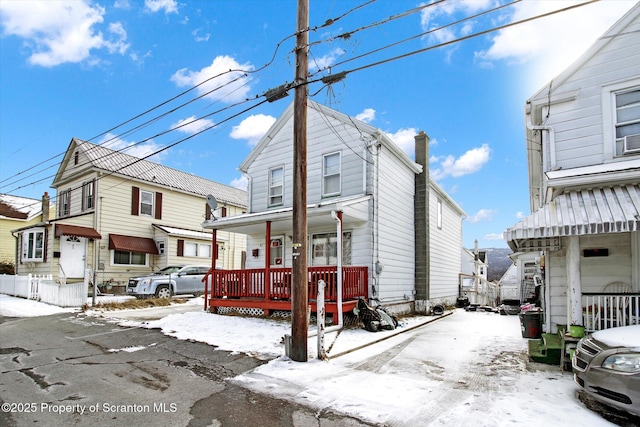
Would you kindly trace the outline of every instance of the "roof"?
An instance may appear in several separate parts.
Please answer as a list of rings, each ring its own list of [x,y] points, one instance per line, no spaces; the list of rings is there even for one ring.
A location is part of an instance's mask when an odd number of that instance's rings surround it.
[[[73,225],[66,224],[56,223],[55,230],[55,234],[57,237],[62,236],[70,236],[83,237],[95,239],[100,239],[103,237],[96,230],[92,228]]]
[[[4,194],[0,194],[0,218],[23,220],[28,220],[34,218],[42,213],[42,201],[37,199],[28,198]]]
[[[561,194],[544,206],[504,232],[503,237],[514,251],[521,250],[539,250],[544,247],[559,247],[559,237],[640,231],[640,184],[621,185],[570,191]]]
[[[59,170],[52,184],[54,188],[61,178],[65,163],[69,160],[75,150],[74,145],[89,159],[92,167],[108,172],[144,181],[193,194],[204,196],[211,194],[219,201],[226,202],[236,206],[247,207],[247,192],[245,191],[156,163],[85,141],[73,138],[65,156],[65,160]]]
[[[145,253],[158,255],[159,253],[154,240],[150,238],[130,236],[120,235],[111,233],[109,236],[109,250],[116,250],[140,253]]]
[[[163,232],[169,235],[194,238],[208,240],[212,240],[212,233],[209,231],[201,231],[186,229],[178,227],[174,227],[158,224],[153,224],[153,228],[154,227]],[[225,240],[218,237],[217,237],[217,240]]]

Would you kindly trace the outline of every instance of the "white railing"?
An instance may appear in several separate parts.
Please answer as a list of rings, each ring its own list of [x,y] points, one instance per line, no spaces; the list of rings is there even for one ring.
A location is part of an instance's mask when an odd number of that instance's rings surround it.
[[[640,293],[617,293],[613,294],[595,293],[583,293],[582,298],[584,326],[587,331],[596,331],[621,326],[636,325],[640,324]]]
[[[51,275],[38,276],[29,274],[28,276],[0,275],[0,293],[34,300],[62,307],[80,307],[87,303],[88,287],[88,281],[69,284],[61,284],[54,282]]]

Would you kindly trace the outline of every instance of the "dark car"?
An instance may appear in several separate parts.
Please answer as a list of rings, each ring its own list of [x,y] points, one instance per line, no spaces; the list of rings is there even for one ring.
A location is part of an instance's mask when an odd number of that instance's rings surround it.
[[[607,329],[595,332],[583,338],[579,341],[572,360],[572,365],[575,382],[596,400],[608,405],[631,413],[640,416],[640,325],[635,325]]]

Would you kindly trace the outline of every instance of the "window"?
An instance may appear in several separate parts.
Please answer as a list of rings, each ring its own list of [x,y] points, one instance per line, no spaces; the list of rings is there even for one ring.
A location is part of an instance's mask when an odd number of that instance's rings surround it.
[[[23,250],[22,253],[22,260],[26,262],[29,261],[44,261],[44,229],[34,229],[23,232],[22,239]]]
[[[334,153],[323,156],[323,196],[338,195],[341,191],[341,160],[340,153]]]
[[[269,206],[283,205],[283,189],[284,167],[277,167],[279,168],[269,169]]]
[[[58,216],[62,217],[70,215],[70,203],[71,189],[64,191],[58,194]]]
[[[117,250],[113,250],[113,265],[126,265],[147,266],[147,254],[143,253],[123,251]]]
[[[94,208],[94,204],[95,202],[94,198],[95,184],[95,180],[93,180],[83,184],[82,189],[82,211],[88,210]]]
[[[182,254],[179,253],[178,256],[200,257],[207,258],[211,258],[211,245],[207,244],[197,243],[184,241]]]
[[[311,262],[313,266],[328,265],[337,265],[337,233],[333,232],[334,233],[313,234],[311,238]],[[342,249],[342,265],[351,265],[351,232],[343,232]]]
[[[154,193],[144,190],[140,190],[140,214],[143,215],[153,216],[153,207]]]
[[[270,266],[276,266],[283,267],[284,238],[283,237],[277,237],[271,239],[270,244]]]
[[[634,89],[615,93],[615,127],[616,149],[616,155],[640,154],[640,89],[636,88]]]
[[[443,201],[439,200],[437,202],[437,226],[440,230],[441,229],[443,224],[442,211],[442,202]]]

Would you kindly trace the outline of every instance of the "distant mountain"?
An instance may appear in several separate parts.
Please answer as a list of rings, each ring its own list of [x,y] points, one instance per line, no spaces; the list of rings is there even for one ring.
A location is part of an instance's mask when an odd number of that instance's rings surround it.
[[[486,248],[485,250],[487,254],[488,269],[487,276],[487,281],[498,281],[512,264],[511,260],[508,256],[514,252],[508,248]]]

